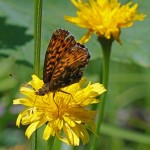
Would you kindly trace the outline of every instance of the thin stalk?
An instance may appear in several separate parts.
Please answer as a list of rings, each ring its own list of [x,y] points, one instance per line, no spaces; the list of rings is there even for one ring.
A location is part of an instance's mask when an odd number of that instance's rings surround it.
[[[107,90],[108,83],[109,71],[109,64],[110,60],[111,48],[113,40],[114,39],[108,39],[110,40],[100,37],[99,36],[98,40],[100,43],[102,47],[103,57],[102,73],[102,83]],[[104,110],[105,106],[106,96],[107,92],[106,92],[101,96],[100,100],[100,104],[99,102],[97,109],[98,115],[97,123],[96,132],[98,136],[99,134],[101,125],[103,120],[104,114]],[[94,136],[91,147],[91,150],[95,150],[97,142],[97,138],[99,137]]]
[[[34,73],[38,76],[39,76],[40,68],[40,56],[41,40],[41,31],[42,15],[42,0],[34,0]],[[31,150],[37,150],[37,129],[33,135],[32,134],[31,143]]]
[[[34,10],[34,72],[38,77],[40,73],[40,57],[41,41],[41,32],[42,16],[42,0],[34,0],[35,5]]]
[[[58,139],[55,135],[55,138],[53,146],[56,150],[60,150],[61,148],[61,143],[60,139]]]
[[[32,134],[31,141],[31,150],[37,150],[37,131],[36,131]]]
[[[113,39],[109,39],[109,40],[104,38],[100,38],[98,39],[101,44],[102,48],[103,56],[103,64],[102,69],[103,67],[102,74],[102,83],[107,90],[108,84],[109,72],[109,68],[110,58],[111,50]],[[103,119],[104,115],[104,111],[106,99],[107,92],[106,92],[101,96],[99,105],[98,106],[98,118],[97,129],[97,133],[99,132],[101,124],[102,124]]]
[[[47,142],[46,149],[47,150],[52,150],[53,148],[53,146],[55,138],[51,136],[48,140]]]

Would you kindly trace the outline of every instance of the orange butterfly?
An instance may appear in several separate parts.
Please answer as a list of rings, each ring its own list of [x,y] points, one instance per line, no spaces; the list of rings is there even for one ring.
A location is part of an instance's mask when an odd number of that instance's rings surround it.
[[[45,59],[43,73],[43,77],[44,85],[35,93],[38,95],[44,96],[46,94],[51,91],[56,91],[61,89],[59,88],[63,88],[74,83],[78,83],[83,75],[82,67],[83,69],[87,64],[89,60],[90,56],[88,50],[85,46],[81,44],[76,42],[74,37],[72,35],[68,36],[70,32],[62,29],[57,29],[53,34],[51,38],[45,55]]]

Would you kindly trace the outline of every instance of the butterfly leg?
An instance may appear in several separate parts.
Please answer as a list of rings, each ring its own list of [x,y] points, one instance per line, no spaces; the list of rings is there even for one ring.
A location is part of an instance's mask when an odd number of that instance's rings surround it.
[[[65,91],[59,89],[60,92],[70,95],[74,102],[77,103],[73,97],[72,94],[69,93]]]
[[[54,98],[56,93],[54,91],[53,96],[53,100],[57,108],[58,112],[58,117],[59,115],[59,107]]]

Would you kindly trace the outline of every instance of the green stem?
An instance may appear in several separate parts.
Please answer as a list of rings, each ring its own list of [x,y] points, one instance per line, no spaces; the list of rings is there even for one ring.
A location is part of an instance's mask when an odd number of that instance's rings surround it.
[[[34,72],[38,77],[40,73],[40,57],[41,41],[41,31],[42,15],[42,0],[34,0],[35,5],[34,12]]]
[[[53,148],[53,146],[55,138],[51,136],[48,140],[47,142],[46,149],[47,150],[52,150]]]
[[[109,66],[110,58],[111,50],[113,39],[108,39],[110,40],[103,38],[98,38],[99,42],[101,43],[103,54],[103,63],[102,78],[102,83],[107,90],[108,83],[109,73]],[[100,104],[99,102],[98,109],[98,116],[99,114],[98,118],[97,129],[97,133],[99,132],[101,124],[102,124],[103,119],[104,115],[104,111],[106,98],[107,92],[105,92],[101,97]]]
[[[42,0],[34,0],[34,73],[38,76],[39,76],[40,68],[40,56],[41,40],[41,31],[42,15]],[[31,143],[31,150],[37,150],[37,129],[33,135],[32,134]]]
[[[100,43],[102,47],[103,57],[102,75],[102,83],[107,90],[108,81],[109,73],[109,66],[110,58],[111,48],[113,40],[114,39],[109,39],[109,40],[105,38],[99,37],[98,40]],[[98,116],[96,131],[97,135],[99,135],[100,128],[103,120],[104,114],[104,110],[105,106],[106,96],[107,92],[105,92],[101,97],[100,103],[99,103],[97,108]],[[96,146],[97,140],[98,137],[94,136],[92,143],[91,150],[95,150]]]
[[[36,131],[32,134],[31,141],[31,150],[37,150],[37,131]]]
[[[59,150],[61,149],[61,143],[60,139],[58,139],[55,135],[55,140],[53,145],[54,149]]]

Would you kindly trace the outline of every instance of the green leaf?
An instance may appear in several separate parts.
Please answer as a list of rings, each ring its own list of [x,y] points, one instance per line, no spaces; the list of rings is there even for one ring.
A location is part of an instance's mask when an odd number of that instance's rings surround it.
[[[146,134],[143,134],[139,132],[135,132],[130,130],[117,127],[112,126],[108,124],[102,124],[101,131],[104,134],[110,136],[114,138],[117,138],[126,140],[134,142],[146,144],[150,144],[150,135]]]

